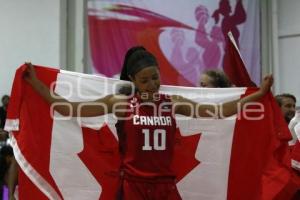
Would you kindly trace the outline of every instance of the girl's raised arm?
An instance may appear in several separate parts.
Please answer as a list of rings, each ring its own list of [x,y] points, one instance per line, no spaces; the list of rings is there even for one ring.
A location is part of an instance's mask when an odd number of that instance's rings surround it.
[[[272,75],[267,75],[263,80],[261,86],[259,90],[249,95],[237,100],[226,102],[222,104],[217,105],[205,104],[200,104],[198,103],[182,97],[180,96],[172,96],[172,102],[175,103],[175,113],[193,117],[210,117],[214,116],[219,118],[223,117],[227,117],[236,114],[238,111],[238,107],[242,108],[245,104],[249,102],[253,102],[258,100],[266,94],[270,89],[273,83],[273,79]]]
[[[103,115],[112,112],[112,108],[115,103],[122,101],[122,99],[117,98],[113,95],[109,95],[95,101],[89,102],[71,102],[56,94],[51,92],[49,88],[41,81],[37,78],[34,67],[31,63],[26,63],[27,67],[24,78],[34,89],[38,93],[45,99],[48,103],[53,105],[54,110],[65,116],[82,117],[90,117]]]

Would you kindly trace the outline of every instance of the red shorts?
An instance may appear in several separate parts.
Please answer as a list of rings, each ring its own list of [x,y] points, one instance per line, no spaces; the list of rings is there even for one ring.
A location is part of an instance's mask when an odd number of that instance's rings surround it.
[[[143,181],[134,179],[130,179],[126,178],[123,180],[122,195],[122,200],[182,200],[179,193],[178,192],[175,181],[173,180],[167,180]]]

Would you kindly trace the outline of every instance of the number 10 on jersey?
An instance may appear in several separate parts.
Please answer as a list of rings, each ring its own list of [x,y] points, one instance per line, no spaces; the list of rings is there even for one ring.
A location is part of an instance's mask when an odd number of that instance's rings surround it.
[[[152,136],[153,142],[151,147],[150,142],[150,130],[148,129],[142,129],[142,133],[144,134],[144,145],[142,148],[142,150],[148,151],[153,150],[161,151],[166,149],[166,130],[162,129],[155,129],[153,132],[153,138]]]

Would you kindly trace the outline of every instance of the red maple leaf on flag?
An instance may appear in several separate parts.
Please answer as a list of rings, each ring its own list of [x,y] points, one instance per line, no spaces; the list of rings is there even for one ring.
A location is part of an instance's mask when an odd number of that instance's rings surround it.
[[[175,144],[174,155],[174,156],[172,164],[172,168],[176,175],[176,181],[178,182],[183,178],[190,172],[198,165],[200,164],[200,160],[199,162],[195,157],[195,153],[200,139],[201,134],[199,133],[194,135],[188,136],[182,136],[180,132],[179,128],[177,128],[175,139],[176,138]]]
[[[108,126],[104,125],[100,130],[95,130],[88,128],[82,128],[83,134],[83,139],[84,147],[83,151],[78,154],[80,158],[90,171],[101,186],[102,188],[101,195],[99,199],[104,200],[110,200],[115,198],[119,183],[119,174],[120,158],[118,142]]]
[[[82,128],[83,132],[84,149],[78,155],[96,179],[101,186],[102,190],[100,200],[110,200],[115,198],[119,183],[119,174],[120,158],[118,142],[108,126],[104,125],[100,130],[95,130],[87,128]],[[176,181],[178,182],[200,163],[195,157],[195,153],[200,139],[200,134],[189,136],[181,136],[179,128],[177,129],[174,153],[174,158],[172,164],[172,168],[176,175]]]

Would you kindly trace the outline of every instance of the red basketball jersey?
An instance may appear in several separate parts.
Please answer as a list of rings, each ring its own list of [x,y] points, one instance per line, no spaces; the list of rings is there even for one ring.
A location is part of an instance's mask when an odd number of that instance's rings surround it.
[[[116,126],[118,131],[121,154],[123,159],[123,163],[122,167],[125,173],[129,175],[146,178],[165,177],[169,176],[174,177],[174,174],[170,167],[173,157],[173,153],[175,140],[176,122],[172,114],[172,107],[171,100],[165,95],[159,95],[159,100],[152,103],[143,103],[139,97],[135,96],[128,101],[128,111],[125,116],[129,119],[123,120],[119,120]]]

